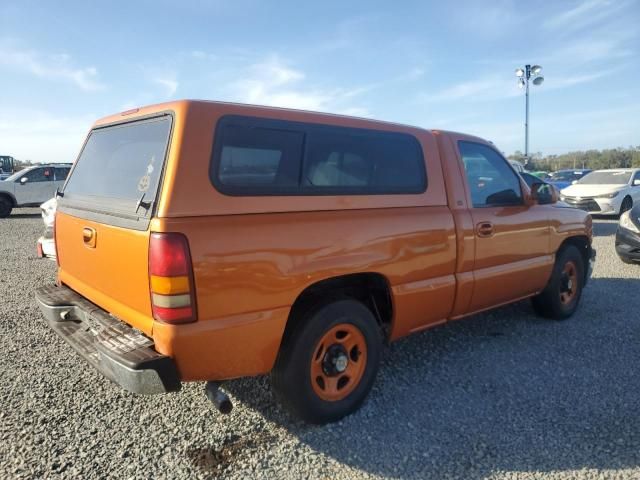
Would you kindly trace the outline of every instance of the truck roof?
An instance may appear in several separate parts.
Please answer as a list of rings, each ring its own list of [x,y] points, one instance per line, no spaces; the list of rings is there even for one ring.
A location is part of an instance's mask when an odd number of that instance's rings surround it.
[[[379,129],[392,127],[395,131],[399,129],[418,131],[429,131],[436,135],[441,134],[456,134],[466,138],[480,140],[486,143],[485,139],[463,133],[438,129],[431,129],[400,123],[347,115],[288,108],[238,103],[208,100],[183,99],[169,102],[138,107],[98,119],[95,123],[94,127],[125,121],[127,116],[132,115],[137,117],[170,110],[176,111],[188,109],[195,106],[217,110],[224,106],[245,110],[248,115],[252,112],[265,114],[271,112],[289,112],[304,115],[319,122],[329,122],[342,119],[358,121],[364,127],[368,126]]]

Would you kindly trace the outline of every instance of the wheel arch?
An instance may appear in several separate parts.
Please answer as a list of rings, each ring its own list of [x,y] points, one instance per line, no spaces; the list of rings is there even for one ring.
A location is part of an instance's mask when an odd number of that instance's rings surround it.
[[[565,239],[558,248],[558,252],[570,245],[574,246],[578,249],[583,259],[584,265],[585,285],[588,278],[588,268],[592,253],[592,247],[590,242],[588,236],[584,235],[575,235],[577,236],[572,236]]]
[[[631,207],[632,209],[634,205],[634,201],[632,195],[628,193],[626,193],[622,200],[620,204],[620,212],[618,213],[622,214],[623,213],[622,209],[624,204],[627,199],[631,202]]]
[[[364,272],[331,277],[317,281],[307,287],[299,294],[291,307],[283,335],[281,345],[287,341],[297,326],[301,323],[305,313],[314,308],[325,303],[331,299],[346,298],[352,298],[361,302],[370,310],[376,319],[383,333],[383,337],[387,340],[391,331],[393,312],[392,292],[388,280],[384,275],[374,272]]]

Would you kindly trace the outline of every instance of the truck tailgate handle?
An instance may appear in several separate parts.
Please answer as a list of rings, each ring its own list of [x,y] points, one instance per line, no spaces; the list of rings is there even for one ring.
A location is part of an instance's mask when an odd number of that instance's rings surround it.
[[[476,229],[477,235],[480,237],[489,237],[493,235],[494,231],[492,223],[488,222],[482,222],[478,224],[477,223]]]

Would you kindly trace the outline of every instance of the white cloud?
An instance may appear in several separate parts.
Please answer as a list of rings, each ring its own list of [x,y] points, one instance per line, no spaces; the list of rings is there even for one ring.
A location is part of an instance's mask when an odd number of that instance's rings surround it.
[[[243,102],[255,104],[310,110],[325,111],[345,111],[357,108],[360,113],[367,112],[363,108],[352,105],[343,105],[347,101],[367,91],[368,87],[362,87],[350,89],[337,88],[333,89],[325,89],[317,87],[310,87],[304,84],[306,77],[305,73],[290,66],[277,56],[271,56],[263,61],[250,65],[244,72],[244,79],[236,83],[233,93],[234,99]]]
[[[175,94],[177,90],[179,85],[178,81],[172,78],[157,77],[153,79],[154,82],[160,85],[165,88],[167,96],[171,97]]]
[[[21,108],[16,110],[0,109],[0,135],[3,151],[21,160],[29,160],[37,162],[74,162],[86,135],[97,116],[93,115],[84,115],[76,117],[66,117],[46,112]]]
[[[493,100],[517,96],[519,93],[515,80],[511,81],[502,76],[494,75],[489,75],[472,80],[463,81],[441,90],[434,93],[423,93],[418,96],[422,101],[431,102],[451,102],[461,100]]]
[[[428,103],[433,102],[443,103],[463,100],[470,101],[492,101],[515,97],[522,95],[522,91],[517,86],[516,78],[493,75],[489,75],[473,80],[460,82],[442,90],[431,93],[420,93],[419,99]],[[568,71],[564,74],[556,69],[552,75],[547,77],[543,86],[538,92],[543,93],[548,91],[561,89],[595,81],[618,72],[621,68],[611,68],[587,73],[577,73]]]
[[[46,55],[31,51],[23,51],[5,46],[0,46],[0,65],[20,71],[27,72],[44,79],[58,79],[73,83],[81,89],[87,91],[101,90],[105,86],[99,80],[98,72],[96,68],[92,66],[86,67],[75,67],[70,56],[66,54],[53,54]]]
[[[590,25],[600,24],[604,19],[614,14],[627,6],[627,2],[620,0],[614,2],[610,0],[586,0],[576,6],[557,15],[544,22],[543,26],[549,29],[576,30],[584,28]]]

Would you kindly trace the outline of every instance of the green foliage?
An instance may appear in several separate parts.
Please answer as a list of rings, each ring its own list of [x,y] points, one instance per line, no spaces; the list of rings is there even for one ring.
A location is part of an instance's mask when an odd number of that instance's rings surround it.
[[[600,150],[577,151],[559,155],[550,155],[544,156],[539,152],[530,156],[530,160],[527,166],[527,170],[537,170],[554,171],[563,169],[582,168],[599,169],[640,167],[640,146],[625,148],[619,148]],[[517,151],[507,158],[520,161],[524,163],[524,156],[521,151]]]

